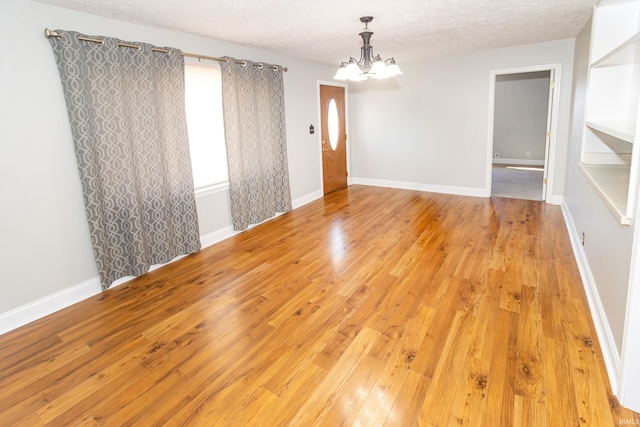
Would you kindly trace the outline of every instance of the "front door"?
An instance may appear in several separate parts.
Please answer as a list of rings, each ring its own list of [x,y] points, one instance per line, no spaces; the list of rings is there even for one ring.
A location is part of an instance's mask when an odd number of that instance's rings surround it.
[[[342,87],[320,85],[321,131],[321,140],[323,175],[323,181],[324,195],[347,186],[346,147],[345,102],[345,89]]]

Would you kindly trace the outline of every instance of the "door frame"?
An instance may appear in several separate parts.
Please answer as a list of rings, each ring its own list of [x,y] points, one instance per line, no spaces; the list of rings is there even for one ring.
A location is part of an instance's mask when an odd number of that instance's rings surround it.
[[[316,102],[317,110],[317,123],[316,130],[317,151],[319,158],[319,184],[320,192],[323,193],[324,184],[323,180],[322,149],[321,121],[320,100],[320,86],[322,85],[327,86],[340,87],[344,88],[345,98],[345,130],[347,137],[345,140],[347,176],[347,186],[352,184],[350,145],[349,118],[348,88],[347,84],[330,81],[317,80],[317,98]]]
[[[561,79],[561,64],[548,64],[544,65],[528,66],[515,68],[490,70],[489,93],[488,132],[486,161],[485,194],[486,197],[491,197],[493,157],[495,106],[495,93],[496,79],[498,75],[517,74],[544,71],[550,71],[554,78],[555,86],[552,95],[548,101],[548,108],[551,112],[550,123],[546,124],[551,133],[550,137],[546,139],[544,167],[544,178],[547,179],[544,197],[544,202],[552,204],[560,204],[558,197],[554,197],[549,190],[553,188],[555,173],[556,156],[559,102]]]

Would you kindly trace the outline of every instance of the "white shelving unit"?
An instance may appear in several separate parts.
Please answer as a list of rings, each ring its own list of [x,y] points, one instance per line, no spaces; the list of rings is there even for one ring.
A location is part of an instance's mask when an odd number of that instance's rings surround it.
[[[589,78],[586,101],[586,117],[583,140],[581,164],[583,172],[599,193],[621,224],[631,224],[638,186],[638,165],[640,154],[638,135],[640,90],[640,0],[601,0],[594,9],[592,27]]]

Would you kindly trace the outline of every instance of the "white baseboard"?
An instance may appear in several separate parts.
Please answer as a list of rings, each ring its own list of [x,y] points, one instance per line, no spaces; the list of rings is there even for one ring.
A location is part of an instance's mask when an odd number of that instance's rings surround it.
[[[544,166],[544,160],[519,159],[495,158],[493,158],[492,163],[497,164],[521,165],[532,166]]]
[[[102,292],[100,281],[98,277],[94,277],[81,283],[19,307],[4,313],[0,313],[0,335],[15,329],[84,300],[97,295]],[[116,280],[111,284],[110,290],[131,280],[135,276],[127,276]],[[153,271],[166,265],[176,261],[187,255],[181,255],[166,263],[153,265],[148,270]],[[208,235],[202,237],[201,240],[206,238]]]
[[[487,197],[485,189],[481,188],[475,188],[448,186],[428,184],[388,180],[371,179],[354,177],[351,183],[356,184],[383,187],[395,188],[438,193],[478,197]]]
[[[0,335],[20,327],[100,293],[101,289],[99,278],[95,277],[45,297],[0,314]],[[239,233],[231,225],[204,235],[200,237],[202,248],[205,248]],[[294,209],[324,196],[323,191],[319,190],[291,201]],[[110,288],[116,287],[130,280],[134,277],[123,277],[114,282]],[[149,270],[150,272],[167,264],[153,265]],[[186,255],[182,255],[169,262],[174,262]]]
[[[575,257],[583,283],[591,314],[601,348],[611,387],[615,395],[617,393],[619,381],[619,374],[621,366],[621,358],[616,346],[613,334],[610,328],[597,288],[595,280],[592,273],[577,230],[567,204],[563,202],[561,207]]]
[[[485,189],[462,187],[446,186],[425,184],[387,180],[382,180],[354,177],[349,183],[354,184],[376,186],[429,192],[478,197],[491,197],[487,193]],[[557,205],[562,205],[564,200],[563,196],[553,195],[547,196],[546,203]]]
[[[553,195],[549,195],[548,197],[547,195],[546,203],[554,205],[557,205],[562,206],[564,202],[564,198],[563,196]]]
[[[292,205],[293,209],[294,209],[298,208],[315,200],[322,198],[324,195],[322,190],[317,190],[317,191],[310,193],[306,195],[293,200],[292,201]]]
[[[223,228],[207,234],[200,237],[200,239],[202,248],[205,248],[228,238],[239,233],[233,229],[233,226],[228,226]]]
[[[99,294],[101,290],[99,279],[96,277],[32,302],[4,313],[0,313],[0,334],[3,334],[53,313],[83,300]]]

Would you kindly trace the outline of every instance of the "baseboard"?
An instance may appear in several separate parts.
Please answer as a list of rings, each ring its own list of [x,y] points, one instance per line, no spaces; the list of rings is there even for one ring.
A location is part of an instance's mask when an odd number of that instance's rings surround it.
[[[373,179],[353,177],[353,184],[403,189],[446,194],[479,197],[487,197],[485,193],[485,189],[479,188],[459,187],[428,184],[416,183],[400,181]]]
[[[293,209],[294,209],[298,208],[315,200],[322,198],[324,195],[322,190],[317,190],[317,191],[310,193],[306,195],[293,200],[292,201],[292,205]]]
[[[86,299],[95,296],[101,292],[101,286],[98,278],[96,277],[32,302],[16,308],[7,312],[0,314],[0,335],[8,332]]]
[[[382,180],[354,177],[350,183],[355,184],[375,186],[414,190],[420,191],[478,197],[490,197],[486,193],[484,189],[462,187],[446,186],[425,184],[387,180]],[[552,195],[547,197],[546,202],[547,203],[555,205],[562,205],[564,199],[562,196]]]
[[[547,196],[546,203],[554,205],[557,205],[562,206],[564,202],[564,200],[563,196],[553,195],[549,195],[551,196]]]
[[[544,160],[537,160],[517,159],[497,158],[493,158],[492,163],[495,164],[521,165],[528,166],[544,166]]]
[[[99,294],[101,290],[99,278],[95,277],[45,297],[0,314],[0,335],[18,328],[34,321],[84,300]],[[202,236],[201,237],[201,247],[205,248],[239,233],[232,226],[228,226]],[[319,190],[291,201],[294,209],[322,197],[323,193]],[[129,281],[134,277],[123,277],[114,282],[111,286],[111,289]],[[169,263],[151,266],[150,272]],[[170,263],[181,259],[185,255],[174,258]]]
[[[202,248],[205,248],[228,238],[239,233],[233,229],[233,226],[228,226],[223,228],[207,234],[200,237],[200,239]]]
[[[621,359],[600,298],[597,287],[582,245],[580,239],[579,235],[567,204],[564,201],[561,206],[564,219],[566,224],[574,254],[583,284],[594,324],[600,345],[611,388],[615,394],[618,390],[619,378],[619,374],[621,367]]]

